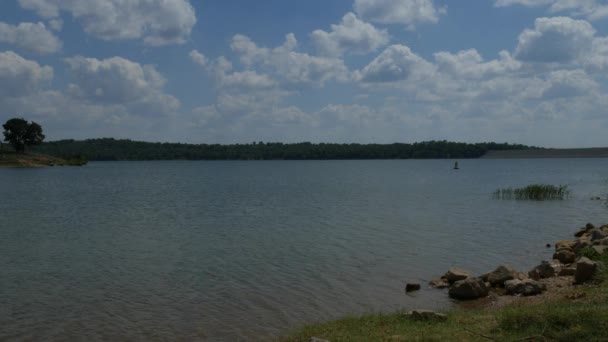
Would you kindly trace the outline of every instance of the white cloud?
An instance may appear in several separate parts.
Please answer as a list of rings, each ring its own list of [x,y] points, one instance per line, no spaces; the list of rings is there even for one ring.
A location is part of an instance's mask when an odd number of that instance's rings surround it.
[[[37,91],[41,87],[53,79],[53,68],[49,66],[40,66],[37,62],[25,59],[19,55],[11,51],[0,52],[0,98],[11,97],[17,98],[31,94]]]
[[[532,30],[528,29],[519,35],[519,42],[515,52],[515,57],[520,60],[528,62],[551,63],[569,63],[575,61],[586,53],[591,49],[595,33],[595,31],[589,23],[583,20],[576,20],[566,17],[556,17],[552,18],[538,18],[535,22],[535,29]]]
[[[354,7],[355,12],[362,18],[369,21],[385,24],[402,24],[407,26],[411,29],[420,23],[436,23],[439,19],[439,15],[446,13],[446,8],[436,8],[432,0],[355,0]]]
[[[341,56],[342,54],[350,52],[358,54],[364,54],[372,52],[389,43],[390,38],[387,31],[378,29],[372,25],[361,20],[354,13],[348,13],[342,18],[342,22],[338,25],[331,25],[331,32],[326,32],[322,30],[316,30],[311,33],[312,40],[318,51],[325,55],[332,56]]]
[[[369,64],[357,73],[357,78],[364,83],[387,83],[407,80],[408,79],[419,79],[432,73],[434,68],[431,64],[411,51],[409,47],[402,45],[392,45],[387,48]]]
[[[61,11],[67,11],[81,24],[86,32],[96,37],[106,40],[144,39],[145,44],[155,46],[185,42],[196,22],[196,17],[194,9],[188,0],[108,0],[104,1],[90,0],[19,0],[21,7],[35,11],[44,18],[58,18]]]
[[[590,20],[596,20],[608,17],[608,5],[599,0],[495,0],[495,6],[500,7],[505,7],[515,5],[521,5],[529,7],[548,6],[549,4],[549,13],[555,13],[566,12],[570,15],[580,17],[584,17]]]
[[[164,93],[162,88],[167,80],[151,65],[144,65],[119,57],[113,57],[102,61],[94,58],[74,57],[65,60],[70,70],[75,83],[70,86],[69,94],[86,102],[104,104],[115,104],[128,106],[128,111],[142,115],[173,115],[180,105],[179,100],[172,96]]]
[[[193,62],[202,67],[204,67],[207,65],[208,61],[208,60],[205,55],[204,55],[196,50],[192,50],[189,55]]]
[[[226,87],[238,88],[245,89],[270,89],[276,87],[277,83],[267,75],[259,74],[254,71],[245,71],[243,72],[235,72],[231,74],[227,75],[222,79],[221,86]]]
[[[63,20],[59,19],[51,19],[50,21],[49,19],[48,25],[52,30],[57,31],[61,31],[63,26]]]
[[[566,98],[578,96],[593,95],[599,88],[599,84],[588,75],[585,71],[579,69],[577,70],[560,70],[551,72],[547,78],[547,85],[543,92],[542,97],[545,99],[562,98]]]
[[[505,51],[501,51],[499,55],[501,59],[486,62],[476,49],[472,49],[461,51],[456,54],[452,54],[448,52],[440,52],[433,54],[440,72],[460,78],[471,78],[475,79],[495,75],[503,74],[503,73],[517,70],[521,67],[521,63],[513,59],[509,53]]]
[[[595,38],[593,41],[591,52],[587,57],[584,62],[585,65],[594,69],[603,69],[608,67],[608,37],[603,37],[601,38]]]
[[[249,68],[258,68],[269,73],[274,77],[279,79],[287,86],[316,85],[322,86],[326,82],[333,79],[340,80],[346,80],[348,77],[348,70],[342,59],[337,58],[313,56],[305,53],[296,52],[297,40],[293,34],[288,34],[284,44],[272,49],[257,46],[252,40],[245,36],[241,35],[234,35],[231,46],[233,51],[239,55],[241,63]]]
[[[0,42],[2,42],[14,45],[25,52],[42,55],[56,53],[62,48],[62,41],[46,28],[45,24],[41,22],[37,23],[21,23],[18,25],[12,25],[0,22]]]

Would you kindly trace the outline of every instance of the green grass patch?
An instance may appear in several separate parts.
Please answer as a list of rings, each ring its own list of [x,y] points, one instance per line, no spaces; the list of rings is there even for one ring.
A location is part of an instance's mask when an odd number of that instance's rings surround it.
[[[500,199],[532,200],[562,200],[568,198],[571,193],[567,185],[561,185],[557,186],[544,184],[533,184],[522,188],[505,188],[497,189],[493,194],[494,197]]]
[[[583,298],[572,300],[566,295],[535,302],[522,301],[511,304],[502,308],[488,311],[480,311],[456,310],[448,314],[448,320],[444,322],[427,322],[410,320],[401,313],[371,315],[360,317],[352,317],[330,322],[307,325],[278,340],[282,342],[308,342],[312,336],[333,342],[348,341],[482,341],[593,341],[608,340],[608,287],[605,281],[599,284],[574,288],[571,293],[585,293]]]

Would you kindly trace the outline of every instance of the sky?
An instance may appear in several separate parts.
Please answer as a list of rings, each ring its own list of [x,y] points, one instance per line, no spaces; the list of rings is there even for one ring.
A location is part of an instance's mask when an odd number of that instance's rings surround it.
[[[608,0],[149,0],[1,0],[0,5],[0,122],[18,116],[41,124],[48,140],[112,137],[148,141],[200,143],[301,142],[374,143],[412,142],[430,140],[511,142],[548,147],[608,147]]]

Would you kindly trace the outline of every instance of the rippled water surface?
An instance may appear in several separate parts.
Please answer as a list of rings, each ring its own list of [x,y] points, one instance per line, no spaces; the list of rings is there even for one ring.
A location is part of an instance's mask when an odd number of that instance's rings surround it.
[[[460,171],[452,170],[453,161],[285,161],[242,162],[94,162],[82,168],[0,169],[0,340],[64,340],[78,337],[82,340],[190,340],[229,341],[271,339],[305,323],[320,321],[352,314],[422,307],[438,309],[452,305],[443,291],[424,289],[412,296],[404,295],[404,281],[427,281],[444,273],[450,266],[460,266],[481,274],[504,262],[524,270],[551,256],[544,244],[569,237],[576,228],[587,222],[607,222],[608,159],[554,159],[550,160],[460,160]],[[544,202],[494,200],[490,194],[499,187],[528,185],[537,182],[569,185],[574,194],[569,200]],[[601,196],[603,201],[592,201],[591,196]]]

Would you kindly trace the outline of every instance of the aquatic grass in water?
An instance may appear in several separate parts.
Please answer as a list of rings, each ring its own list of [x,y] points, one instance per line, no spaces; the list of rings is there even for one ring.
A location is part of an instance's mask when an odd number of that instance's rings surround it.
[[[562,200],[570,196],[570,192],[567,185],[559,185],[559,186],[540,184],[534,184],[521,188],[505,188],[497,189],[493,194],[495,198],[502,199],[531,200]]]

